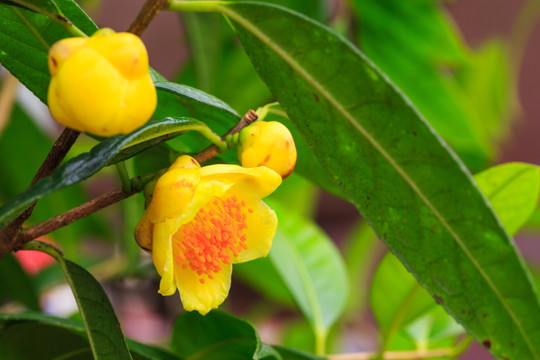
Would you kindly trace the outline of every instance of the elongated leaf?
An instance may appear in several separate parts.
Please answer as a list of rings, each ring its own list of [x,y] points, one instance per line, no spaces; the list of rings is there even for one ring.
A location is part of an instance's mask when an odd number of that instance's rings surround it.
[[[203,316],[196,312],[186,312],[180,315],[174,325],[171,344],[174,352],[181,357],[193,360],[199,359],[210,360],[226,359],[230,360],[259,359],[282,359],[272,348],[262,344],[253,326],[249,323],[226,313],[215,310]]]
[[[358,42],[361,50],[406,94],[435,129],[472,168],[481,169],[485,167],[486,161],[493,157],[495,147],[489,141],[493,134],[488,131],[486,124],[501,123],[503,115],[499,109],[505,109],[506,98],[499,99],[498,103],[490,103],[488,107],[484,106],[486,94],[498,91],[506,95],[506,91],[499,79],[508,76],[508,66],[503,62],[497,63],[496,71],[492,71],[490,64],[475,64],[478,57],[473,51],[469,50],[438,1],[362,0],[350,0],[351,7],[358,17]],[[479,74],[475,66],[483,70],[483,78],[472,79],[470,73]],[[469,91],[468,87],[476,87],[475,91]]]
[[[49,47],[55,42],[63,38],[71,36],[58,24],[44,15],[20,8],[0,3],[0,62],[44,103],[46,103],[48,85],[50,78],[47,62],[47,55]],[[56,0],[55,3],[66,17],[87,34],[91,34],[98,29],[95,25],[78,6],[73,0]]]
[[[87,271],[76,264],[68,260],[61,260],[60,262],[78,305],[80,313],[84,321],[87,335],[95,359],[109,359],[113,360],[127,359],[131,359],[127,346],[115,313],[102,287]]]
[[[0,2],[8,5],[17,6],[51,17],[56,15],[60,15],[60,11],[56,4],[53,0],[43,0],[39,1],[31,0],[1,0]]]
[[[12,198],[0,208],[0,229],[5,226],[33,202],[47,195],[88,178],[106,166],[130,157],[143,150],[167,140],[183,132],[197,128],[201,124],[188,118],[167,118],[159,121],[151,121],[135,131],[127,135],[120,135],[106,139],[97,145],[89,152],[71,159],[58,168],[49,176],[41,180],[27,190],[17,196]]]
[[[3,351],[2,355],[11,354],[17,354],[12,360],[52,359],[63,356],[73,356],[77,359],[88,359],[92,358],[90,345],[87,340],[84,325],[77,321],[70,319],[57,318],[39,313],[10,313],[8,314],[0,314],[0,343],[4,344],[0,347]],[[179,360],[179,358],[164,350],[128,339],[126,339],[127,344],[134,359],[157,360]],[[37,343],[32,347],[27,346],[29,339],[36,339]],[[6,343],[2,342],[5,333],[10,334]],[[23,327],[12,327],[18,324],[27,324]],[[49,341],[44,341],[44,335]]]
[[[519,229],[531,216],[537,206],[540,189],[540,170],[538,166],[521,163],[508,163],[493,167],[473,176],[480,189],[489,200],[509,234],[514,235]]]
[[[303,314],[311,324],[318,342],[322,347],[327,333],[329,329],[341,314],[344,309],[348,293],[348,284],[347,275],[343,261],[339,253],[329,238],[313,223],[285,209],[274,202],[269,202],[270,206],[277,212],[279,221],[278,229],[272,247],[269,258],[287,286]]]
[[[496,356],[520,359],[540,359],[540,307],[521,259],[517,255],[512,242],[462,164],[400,92],[389,80],[356,49],[339,36],[309,19],[277,7],[252,3],[229,4],[209,2],[189,2],[183,9],[220,11],[228,16],[247,52],[259,73],[334,179],[375,229],[378,235],[442,305]]]
[[[284,124],[291,132],[293,136],[298,155],[297,156],[297,162],[295,167],[295,171],[327,191],[338,196],[343,196],[338,186],[333,182],[331,177],[323,166],[322,167],[312,150],[303,138],[300,132],[295,128],[293,123],[280,108],[279,105],[275,107],[272,107],[265,119],[267,121],[278,121]]]

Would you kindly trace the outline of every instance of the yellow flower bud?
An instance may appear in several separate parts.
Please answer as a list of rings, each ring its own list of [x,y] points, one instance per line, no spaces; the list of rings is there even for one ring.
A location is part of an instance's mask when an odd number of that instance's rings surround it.
[[[129,133],[147,122],[154,112],[157,102],[156,91],[149,72],[148,57],[144,44],[137,36],[129,33],[116,33],[109,29],[102,29],[89,38],[69,38],[58,41],[50,48],[48,64],[51,76],[48,92],[48,102],[51,114],[60,123],[71,128],[101,136],[110,136]]]
[[[278,122],[271,122],[257,121],[241,130],[239,137],[239,146],[237,150],[237,156],[243,167],[252,167],[265,166],[275,171],[284,178],[290,175],[294,169],[296,162],[297,154],[295,144],[292,136],[287,127]]]

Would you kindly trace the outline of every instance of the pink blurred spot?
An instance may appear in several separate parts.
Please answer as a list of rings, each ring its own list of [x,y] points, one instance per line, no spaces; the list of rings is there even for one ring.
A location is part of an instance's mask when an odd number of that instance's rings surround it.
[[[40,251],[26,250],[20,250],[22,251],[17,251],[14,255],[20,264],[23,269],[30,275],[34,275],[53,264],[56,261],[49,255]],[[56,245],[55,242],[48,238],[41,237],[36,240],[38,240]]]

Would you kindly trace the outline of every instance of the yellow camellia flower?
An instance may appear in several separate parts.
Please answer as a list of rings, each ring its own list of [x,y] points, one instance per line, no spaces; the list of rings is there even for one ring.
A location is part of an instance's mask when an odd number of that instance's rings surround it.
[[[270,168],[285,178],[291,174],[294,169],[296,163],[297,155],[295,144],[292,135],[286,126],[278,122],[271,121],[271,122],[257,121],[241,130],[239,134],[239,145],[237,149],[237,156],[242,166],[250,168],[252,167],[265,166]]]
[[[220,305],[228,295],[231,280],[232,264],[244,262],[266,256],[270,249],[277,225],[277,216],[261,199],[274,191],[281,184],[281,177],[271,169],[262,167],[248,169],[235,165],[213,165],[202,167],[190,156],[181,156],[157,181],[151,202],[135,230],[135,238],[142,248],[152,253],[154,264],[161,277],[159,292],[163,295],[173,295],[178,287],[184,308],[189,311],[196,310],[203,315]]]
[[[51,78],[48,91],[48,103],[52,116],[60,123],[73,129],[101,136],[110,136],[129,133],[142,125],[150,119],[156,107],[157,101],[156,91],[149,72],[148,56],[144,45],[138,37],[129,33],[116,33],[109,29],[102,29],[89,38],[69,38],[58,41],[50,48],[48,62]]]

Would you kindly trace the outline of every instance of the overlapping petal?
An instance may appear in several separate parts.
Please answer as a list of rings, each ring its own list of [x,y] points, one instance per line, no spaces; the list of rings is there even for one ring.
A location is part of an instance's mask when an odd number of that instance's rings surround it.
[[[151,250],[155,267],[162,277],[159,292],[164,295],[172,295],[178,287],[185,310],[198,310],[202,315],[220,305],[228,294],[233,263],[245,262],[268,254],[277,226],[277,216],[261,199],[276,189],[281,182],[281,176],[269,168],[263,167],[245,169],[235,165],[213,165],[202,167],[190,156],[181,156],[157,182],[152,200],[135,232],[137,241],[145,250]]]

